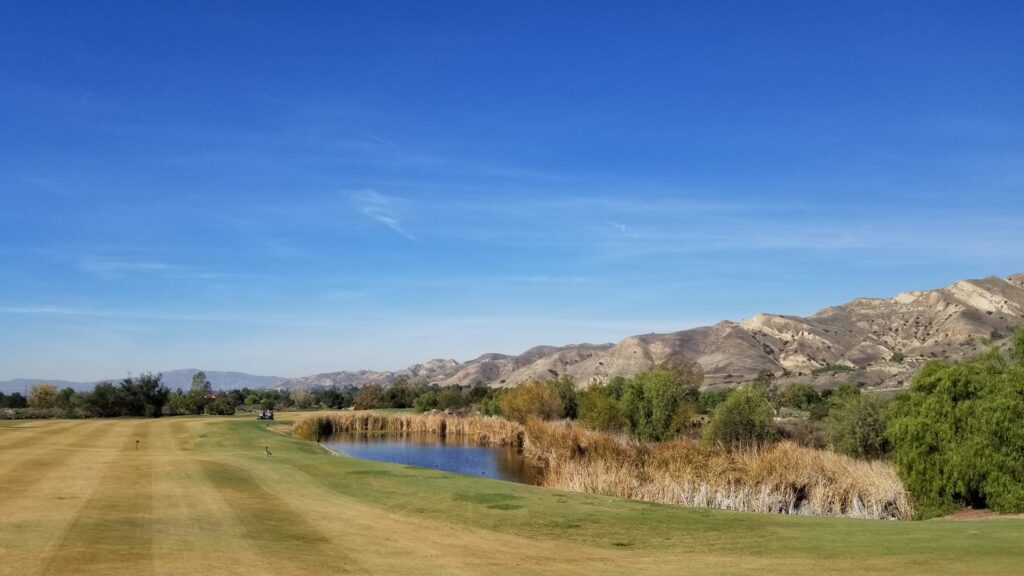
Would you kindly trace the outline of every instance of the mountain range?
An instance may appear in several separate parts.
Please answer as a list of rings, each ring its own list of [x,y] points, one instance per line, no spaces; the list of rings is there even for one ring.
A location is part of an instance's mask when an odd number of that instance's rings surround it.
[[[275,387],[287,379],[279,377],[255,375],[239,372],[204,371],[214,389],[230,389],[247,387],[252,389],[269,388]],[[32,385],[44,382],[55,384],[59,388],[70,387],[79,391],[85,391],[92,390],[96,382],[71,381],[37,378],[20,378],[11,380],[0,382],[0,392],[7,393],[19,392],[24,393]],[[162,373],[162,382],[173,390],[177,388],[188,389],[191,385],[192,377],[199,369],[178,369]],[[124,378],[109,378],[115,382]]]
[[[634,335],[616,343],[534,347],[518,355],[488,353],[463,363],[452,359],[436,359],[395,371],[340,371],[289,379],[232,372],[205,371],[214,388],[296,388],[386,385],[400,379],[448,385],[468,385],[481,382],[490,386],[512,386],[532,380],[569,375],[580,385],[621,376],[627,377],[672,359],[699,362],[705,374],[705,385],[714,388],[736,386],[766,371],[776,376],[782,384],[799,381],[826,388],[844,380],[868,387],[897,388],[907,384],[915,371],[932,358],[959,358],[982,350],[991,340],[999,344],[1018,327],[1024,326],[1024,274],[959,281],[942,288],[901,293],[891,298],[859,298],[842,305],[829,307],[807,317],[763,313],[739,322],[723,321],[714,325],[661,334]],[[195,369],[163,372],[164,381],[171,388],[188,388]],[[41,380],[19,379],[0,383],[0,392],[20,391]],[[59,386],[90,390],[94,383],[54,381]]]
[[[705,372],[705,386],[726,388],[748,381],[767,370],[783,383],[801,381],[827,388],[843,380],[870,387],[895,388],[906,385],[915,371],[931,358],[959,358],[979,351],[992,339],[998,342],[1024,323],[1024,273],[1008,276],[959,281],[943,288],[902,293],[890,298],[859,298],[842,305],[828,307],[809,317],[763,313],[739,322],[724,321],[714,325],[661,334],[634,335],[614,344],[576,344],[565,346],[538,346],[518,355],[490,353],[466,362],[439,358],[394,372],[357,371],[333,372],[286,380],[279,385],[284,388],[387,384],[401,378],[447,385],[483,383],[493,386],[513,386],[527,381],[568,374],[579,384],[621,376],[627,377],[673,358],[698,362]]]

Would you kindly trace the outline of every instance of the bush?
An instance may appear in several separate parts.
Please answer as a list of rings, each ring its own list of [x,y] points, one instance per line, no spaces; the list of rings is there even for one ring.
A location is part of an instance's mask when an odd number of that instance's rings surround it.
[[[881,398],[862,395],[856,395],[848,397],[831,410],[825,421],[825,440],[832,450],[853,457],[869,459],[879,458],[888,453],[890,445],[886,436],[886,429],[888,421],[886,404]]]
[[[699,411],[703,414],[710,414],[731,395],[734,389],[713,390],[708,390],[700,392],[698,400],[698,405]]]
[[[621,432],[626,428],[628,424],[621,405],[607,385],[593,385],[589,388],[581,391],[577,394],[578,408],[578,420],[587,427],[595,430]]]
[[[439,394],[435,391],[430,391],[417,396],[415,399],[412,406],[414,411],[420,413],[436,409],[439,407]]]
[[[822,402],[820,394],[812,387],[809,384],[801,383],[790,385],[781,395],[780,400],[780,406],[808,412],[811,412],[814,407]]]
[[[890,358],[890,362],[901,363],[905,360],[905,354],[901,352],[897,351],[898,352],[894,352]]]
[[[908,488],[913,493],[925,516],[941,514],[959,506],[988,507],[1003,513],[1024,513],[1024,414],[1024,354],[1024,332],[1018,331],[1014,337],[1015,346],[1007,357],[993,349],[982,355],[958,364],[942,361],[929,362],[914,379],[910,392],[898,398],[893,407],[893,419],[887,431],[893,446],[893,457]]]
[[[855,371],[856,369],[848,365],[840,364],[827,364],[812,370],[812,375],[832,374]]]
[[[207,404],[204,409],[204,413],[208,415],[231,415],[235,414],[235,406],[229,397],[225,396],[219,397],[211,403]]]
[[[564,414],[564,407],[563,400],[557,391],[545,382],[535,381],[507,390],[502,396],[499,401],[502,414],[507,418],[524,424],[529,418],[536,418],[547,420],[562,418]]]
[[[502,398],[504,391],[500,389],[495,391],[480,401],[480,408],[483,415],[490,416],[503,416],[500,399]]]
[[[760,387],[745,387],[737,390],[726,399],[715,411],[704,431],[705,442],[721,445],[728,448],[739,448],[754,447],[774,440],[778,434],[774,425],[774,411],[765,391]]]

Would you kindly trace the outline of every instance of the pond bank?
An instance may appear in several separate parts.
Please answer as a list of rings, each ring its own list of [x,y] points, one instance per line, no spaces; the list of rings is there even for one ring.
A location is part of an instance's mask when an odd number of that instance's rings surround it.
[[[567,422],[532,421],[527,427],[501,418],[433,413],[420,415],[367,412],[331,412],[310,414],[296,421],[293,433],[302,438],[318,441],[338,433],[379,432],[422,433],[440,437],[454,437],[481,446],[522,446],[527,462],[538,471],[540,486],[667,504],[794,515],[825,516],[877,519],[909,519],[914,514],[910,499],[891,464],[880,461],[868,462],[784,442],[752,450],[732,452],[688,440],[652,444],[640,443],[620,435],[587,430]]]

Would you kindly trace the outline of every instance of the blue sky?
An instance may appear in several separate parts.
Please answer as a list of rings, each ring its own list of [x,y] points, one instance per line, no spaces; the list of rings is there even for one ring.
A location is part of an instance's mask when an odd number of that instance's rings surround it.
[[[857,297],[936,287],[960,278],[1024,272],[1024,10],[1019,2],[408,2],[204,2],[0,2],[0,379],[27,376],[85,380],[194,366],[290,376],[345,369],[393,369],[434,357],[470,358],[487,351],[517,353],[532,345],[614,341],[635,333],[676,330],[765,311],[804,314]]]

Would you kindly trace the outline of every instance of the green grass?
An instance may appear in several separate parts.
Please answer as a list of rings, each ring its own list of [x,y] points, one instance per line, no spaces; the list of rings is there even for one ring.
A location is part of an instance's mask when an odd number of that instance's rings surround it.
[[[1024,520],[897,522],[778,516],[683,508],[559,491],[435,471],[329,455],[314,444],[278,434],[248,416],[68,422],[64,421],[0,423],[0,574],[117,574],[121,573],[284,574],[388,573],[393,574],[619,574],[623,573],[780,574],[1011,574],[1024,563]],[[134,439],[142,439],[142,451],[134,451]],[[270,446],[274,457],[263,455],[263,446]]]

